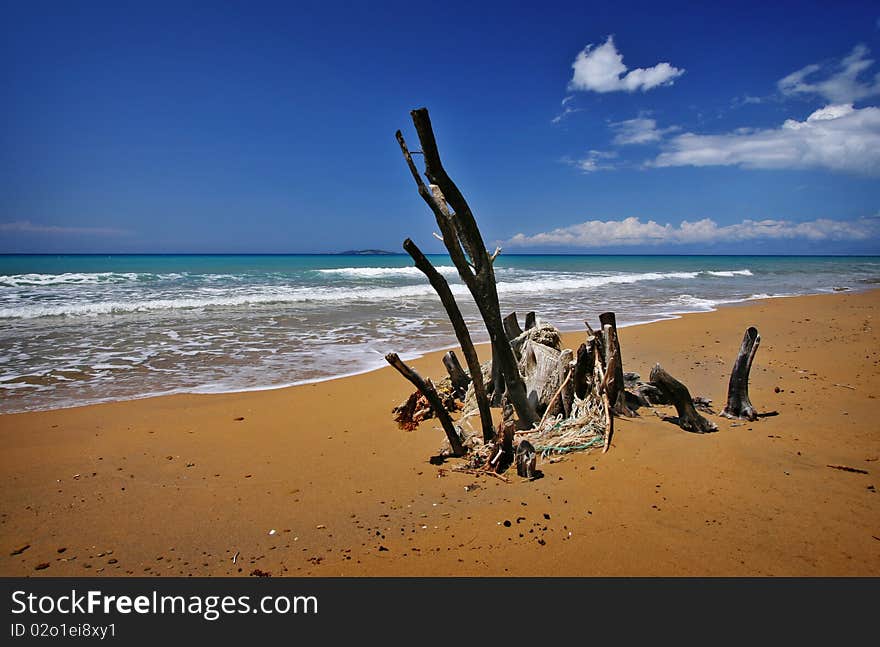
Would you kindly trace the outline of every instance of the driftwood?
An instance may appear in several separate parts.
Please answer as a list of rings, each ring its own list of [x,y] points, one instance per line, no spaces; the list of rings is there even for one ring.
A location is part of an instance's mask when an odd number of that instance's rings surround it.
[[[650,383],[640,383],[631,390],[627,390],[627,394],[633,398],[639,406],[644,406],[651,407],[657,405],[672,404],[664,395],[662,391],[656,386]]]
[[[573,410],[573,402],[575,391],[574,380],[574,376],[577,364],[574,358],[574,353],[570,350],[566,348],[560,358],[560,367],[562,368],[563,362],[567,361],[571,367],[563,384],[560,399],[563,412],[565,418],[570,418]]]
[[[756,327],[749,327],[745,332],[739,351],[734,363],[729,382],[727,403],[721,415],[728,418],[753,421],[758,419],[757,411],[750,401],[748,390],[749,375],[754,357],[760,343],[760,336]]]
[[[449,316],[468,366],[466,371],[451,350],[442,359],[450,378],[439,383],[439,388],[416,373],[392,353],[385,358],[419,389],[401,408],[405,423],[416,426],[419,418],[435,414],[443,426],[453,454],[460,456],[468,451],[468,465],[496,476],[514,463],[521,477],[536,478],[536,457],[600,447],[607,452],[613,438],[616,416],[632,416],[641,405],[674,404],[678,418],[670,419],[689,432],[704,433],[717,430],[717,426],[699,412],[715,415],[707,398],[693,398],[687,388],[656,364],[647,383],[640,382],[637,374],[624,372],[615,312],[602,312],[596,331],[586,322],[587,340],[574,351],[563,348],[558,329],[540,321],[534,310],[526,313],[522,328],[515,311],[502,318],[493,264],[501,249],[489,254],[467,201],[442,166],[431,122],[426,109],[411,111],[424,162],[424,174],[419,171],[400,131],[395,135],[420,195],[435,217],[442,241],[458,273],[476,303],[491,342],[492,360],[480,366],[469,332],[448,284],[410,238],[403,246],[432,284]],[[749,372],[761,338],[752,326],[746,332],[731,374],[724,416],[749,420],[768,414],[758,414],[748,398]],[[447,413],[456,410],[464,392],[464,419],[479,413],[482,429],[482,444],[477,437],[464,438]],[[490,406],[503,406],[502,420],[497,428],[493,427]]]
[[[505,317],[503,321],[504,328],[508,338],[508,340],[512,340],[521,335],[523,331],[520,326],[518,321],[516,312],[514,311]]]
[[[603,365],[602,358],[602,349],[605,344],[596,344],[594,347],[594,354],[600,361],[594,361],[595,369],[599,377],[599,385],[597,391],[601,396],[604,410],[605,424],[606,424],[604,436],[603,453],[606,453],[609,449],[614,428],[614,414],[611,403],[608,386],[609,379],[613,374],[614,366]]]
[[[453,455],[462,457],[466,452],[459,432],[454,425],[452,420],[439,397],[430,379],[426,381],[414,370],[403,362],[396,353],[390,353],[385,356],[386,361],[397,370],[419,390],[427,399],[430,403],[447,436]]]
[[[423,272],[437,293],[450,319],[470,371],[481,420],[481,424],[484,440],[489,441],[494,434],[487,392],[483,381],[478,357],[470,336],[467,326],[446,280],[433,266],[411,239],[406,239],[402,246],[412,258],[417,268]],[[453,377],[453,385],[457,381]]]
[[[675,406],[678,417],[676,421],[683,430],[699,433],[713,432],[717,430],[717,425],[700,415],[695,408],[692,398],[686,386],[674,378],[663,369],[660,364],[656,364],[650,373],[650,381],[656,388],[660,390],[664,397]]]
[[[505,394],[505,386],[503,376],[500,368],[500,364],[497,358],[497,352],[494,345],[492,347],[491,376],[489,389],[492,396],[491,402],[492,406],[501,406],[502,399]]]
[[[514,411],[506,399],[502,405],[502,419],[498,426],[498,431],[494,441],[494,445],[492,451],[492,457],[489,462],[489,467],[497,473],[501,473],[514,462],[514,452],[513,443],[516,426],[513,415]]]
[[[442,357],[442,362],[447,370],[451,382],[456,392],[463,398],[471,381],[470,377],[462,368],[457,357],[453,351],[449,351]]]
[[[396,133],[398,142],[421,196],[431,209],[440,230],[443,242],[461,278],[471,293],[483,319],[493,347],[493,364],[497,365],[504,383],[506,393],[522,423],[534,425],[540,419],[528,400],[524,383],[517,367],[517,363],[506,334],[501,316],[493,265],[495,255],[488,252],[469,205],[457,186],[448,175],[442,164],[427,108],[421,108],[410,113],[420,142],[425,165],[425,175],[431,184],[430,189],[423,181],[413,161],[401,132]]]
[[[546,411],[559,385],[559,366],[561,353],[552,347],[526,338],[521,348],[521,358],[518,364],[519,370],[523,376],[527,395],[530,404],[537,412],[542,413]]]
[[[537,454],[533,445],[527,440],[522,440],[518,445],[516,451],[516,458],[517,474],[521,477],[531,479],[535,478],[537,472],[536,465]]]
[[[848,466],[842,465],[836,465],[828,464],[827,467],[838,470],[854,473],[865,474],[869,474],[869,472],[865,470]]]
[[[594,346],[595,341],[591,339],[587,343],[583,344],[578,348],[576,362],[573,375],[573,384],[574,394],[581,398],[585,397],[586,392],[591,389],[595,362]]]
[[[566,398],[565,393],[571,383],[573,368],[573,352],[569,349],[564,349],[559,356],[558,365],[558,380],[560,384],[558,389],[551,399],[542,418],[542,423],[549,417],[555,417],[561,415],[565,418],[569,417],[570,407],[570,397],[568,401],[568,408],[566,408]]]
[[[609,374],[607,378],[607,387],[610,406],[616,415],[630,416],[634,415],[632,410],[627,406],[624,387],[625,383],[622,359],[616,324],[616,315],[612,312],[601,313],[599,319],[602,326],[606,369]]]

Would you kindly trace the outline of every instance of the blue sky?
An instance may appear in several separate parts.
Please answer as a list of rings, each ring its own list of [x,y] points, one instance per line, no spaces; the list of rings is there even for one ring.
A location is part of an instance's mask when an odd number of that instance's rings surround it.
[[[500,243],[507,252],[674,253],[880,253],[880,61],[880,8],[875,2],[829,3],[629,3],[371,3],[72,3],[6,2],[0,10],[3,104],[0,137],[0,252],[319,252],[372,247],[396,250],[408,235],[429,251],[440,251],[429,212],[416,193],[393,136],[399,127],[416,148],[408,110],[428,106],[446,166],[471,203],[488,243]]]

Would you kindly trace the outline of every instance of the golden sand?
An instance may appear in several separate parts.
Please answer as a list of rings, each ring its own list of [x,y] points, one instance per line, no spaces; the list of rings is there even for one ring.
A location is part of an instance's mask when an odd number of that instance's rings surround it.
[[[534,576],[875,576],[880,575],[880,403],[880,338],[878,326],[879,291],[761,301],[620,330],[625,370],[647,376],[656,361],[697,394],[711,398],[717,410],[723,408],[730,369],[746,326],[757,325],[763,339],[751,373],[751,399],[759,411],[779,413],[750,424],[713,417],[720,431],[706,435],[689,434],[644,408],[639,418],[618,420],[611,450],[574,453],[554,462],[538,460],[545,477],[529,483],[510,473],[510,482],[453,471],[455,460],[439,466],[428,463],[444,437],[434,419],[412,432],[398,430],[389,411],[409,394],[412,387],[390,368],[317,384],[242,394],[170,396],[52,411],[0,416],[2,491],[0,498],[0,576],[249,575],[256,568],[274,575],[375,576],[529,575]],[[433,353],[411,363],[425,376],[441,377],[440,353]],[[565,334],[565,346],[576,348],[584,334]],[[827,466],[848,466],[867,474]]]

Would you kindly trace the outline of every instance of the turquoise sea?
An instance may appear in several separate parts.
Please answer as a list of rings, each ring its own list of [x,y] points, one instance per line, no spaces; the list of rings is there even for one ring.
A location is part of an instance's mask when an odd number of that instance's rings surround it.
[[[456,342],[438,298],[407,256],[279,255],[0,255],[0,412],[45,409],[174,392],[218,392],[277,387],[371,370],[384,364],[383,355],[393,350],[406,359]],[[746,300],[848,290],[862,290],[880,286],[880,257],[656,256],[501,255],[495,264],[502,312],[535,310],[540,318],[566,330],[581,330],[585,319],[595,321],[599,312],[613,309],[622,325],[664,319]],[[452,285],[477,341],[486,340],[476,309],[447,257],[435,256],[431,259]]]

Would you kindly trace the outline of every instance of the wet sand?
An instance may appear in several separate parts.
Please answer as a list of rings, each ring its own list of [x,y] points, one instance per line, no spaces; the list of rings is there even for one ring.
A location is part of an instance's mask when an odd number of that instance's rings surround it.
[[[240,394],[170,396],[52,411],[0,416],[2,491],[0,498],[0,576],[249,575],[258,569],[276,576],[452,576],[456,575],[599,576],[880,576],[880,402],[880,338],[877,327],[880,291],[759,301],[673,320],[620,329],[625,370],[647,376],[656,361],[697,394],[711,398],[717,411],[723,408],[730,369],[746,326],[757,325],[763,339],[752,370],[750,397],[759,411],[779,413],[750,424],[712,416],[720,431],[705,435],[690,434],[643,408],[639,418],[619,420],[610,452],[581,452],[538,462],[545,477],[528,483],[509,473],[510,482],[452,471],[456,461],[431,465],[444,434],[432,419],[413,432],[398,430],[389,411],[409,394],[411,386],[390,368],[316,384]],[[441,377],[440,352],[412,362],[423,375]],[[584,334],[565,334],[565,346],[576,348]],[[843,471],[827,465],[847,466],[867,473]]]

